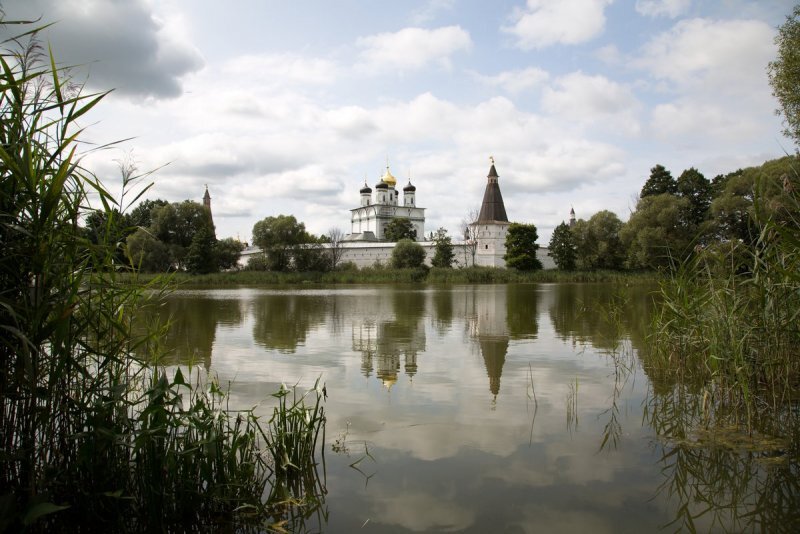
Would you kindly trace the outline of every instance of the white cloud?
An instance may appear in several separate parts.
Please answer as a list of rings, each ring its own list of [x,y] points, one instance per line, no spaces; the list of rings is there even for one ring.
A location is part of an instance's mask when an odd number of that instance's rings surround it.
[[[80,80],[89,72],[88,84],[100,90],[116,89],[116,94],[138,97],[173,98],[182,94],[182,77],[203,67],[204,59],[185,34],[182,17],[176,15],[164,20],[156,17],[149,1],[135,0],[123,2],[87,2],[80,0],[32,0],[3,5],[7,20],[43,17],[43,22],[57,21],[44,32],[43,38],[52,44],[56,58],[62,65],[82,65],[75,69],[75,77]],[[18,27],[0,27],[0,38],[17,32]]]
[[[428,0],[423,6],[412,12],[411,17],[412,23],[417,26],[425,24],[436,18],[439,13],[452,10],[455,4],[455,0]]]
[[[520,162],[512,168],[511,182],[524,186],[528,190],[536,193],[571,190],[581,185],[609,179],[625,173],[625,153],[618,148],[608,144],[585,140],[559,140],[548,144],[545,149],[525,154]]]
[[[678,86],[700,88],[713,91],[724,90],[750,91],[754,87],[766,87],[766,64],[776,55],[773,41],[774,31],[766,22],[754,20],[727,20],[691,19],[678,22],[672,29],[656,36],[643,48],[641,57],[633,63],[651,72],[654,77],[672,82]]]
[[[655,136],[663,140],[673,140],[681,146],[693,146],[710,140],[731,142],[769,134],[763,131],[763,123],[747,113],[733,113],[729,107],[707,102],[686,99],[675,102],[657,105],[652,112],[652,129]]]
[[[363,67],[370,71],[401,70],[413,70],[422,68],[431,63],[438,63],[450,67],[450,57],[457,52],[468,50],[472,44],[469,33],[459,26],[449,26],[430,30],[421,28],[406,28],[394,33],[384,33],[358,38],[357,45],[362,49],[360,56]]]
[[[610,44],[597,49],[594,54],[595,57],[604,63],[611,65],[616,65],[622,63],[622,56],[617,46]]]
[[[547,112],[571,120],[586,123],[595,123],[611,119],[613,128],[621,126],[630,134],[638,133],[639,129],[635,116],[640,104],[630,89],[603,76],[597,75],[591,76],[578,71],[557,79],[551,88],[545,89],[542,98],[542,106]]]
[[[235,76],[238,81],[245,80],[273,85],[310,84],[319,85],[331,84],[336,81],[338,67],[333,61],[317,58],[310,58],[292,53],[267,53],[258,55],[245,55],[236,57],[226,65],[225,72]]]
[[[477,79],[486,84],[497,87],[500,87],[507,92],[516,94],[527,90],[539,87],[549,79],[549,73],[541,69],[534,67],[531,67],[522,69],[505,71],[493,76],[476,75]]]
[[[611,4],[613,0],[528,0],[526,9],[517,9],[512,17],[515,21],[514,26],[501,28],[516,37],[516,46],[524,50],[538,49],[557,44],[579,44],[590,40],[603,32],[606,22],[604,11],[607,6]]]
[[[652,17],[663,16],[674,18],[688,11],[691,4],[691,0],[637,0],[635,6],[637,12],[643,15]]]

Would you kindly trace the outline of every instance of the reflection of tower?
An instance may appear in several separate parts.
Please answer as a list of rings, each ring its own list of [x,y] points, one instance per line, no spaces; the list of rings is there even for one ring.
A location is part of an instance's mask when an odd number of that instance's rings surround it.
[[[354,351],[359,351],[362,355],[361,370],[365,377],[369,377],[373,369],[373,360],[377,351],[376,326],[374,323],[370,322],[359,325],[353,325],[352,336],[352,346]]]
[[[471,334],[477,339],[489,379],[489,388],[493,395],[498,395],[500,391],[500,380],[509,344],[509,334],[507,324],[507,299],[505,287],[500,286],[491,286],[479,288],[474,300],[475,313],[471,327]]]

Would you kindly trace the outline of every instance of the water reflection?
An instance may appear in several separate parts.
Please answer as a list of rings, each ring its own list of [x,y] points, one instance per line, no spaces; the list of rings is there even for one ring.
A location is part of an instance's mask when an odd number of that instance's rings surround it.
[[[402,362],[405,375],[412,380],[418,369],[417,361],[418,355],[426,350],[426,336],[423,318],[426,310],[426,294],[420,290],[401,291],[391,291],[389,299],[377,299],[372,301],[373,305],[363,309],[364,316],[355,318],[352,325],[352,349],[361,353],[361,372],[368,378],[374,373],[384,386],[390,388],[397,382]]]
[[[775,525],[798,526],[797,453],[783,454],[776,448],[749,451],[708,445],[701,431],[705,427],[692,418],[702,414],[702,402],[688,402],[698,391],[675,391],[675,385],[647,376],[636,362],[650,312],[649,289],[612,286],[547,284],[543,285],[408,287],[359,286],[278,291],[181,292],[161,311],[182,316],[180,326],[166,340],[178,355],[196,355],[233,384],[235,399],[248,407],[264,401],[276,383],[324,378],[328,389],[328,458],[325,532],[412,532],[439,530],[476,532],[509,531],[655,531],[677,519],[667,530],[694,526],[701,530],[789,530]],[[350,466],[369,450],[366,477]]]
[[[170,324],[164,337],[160,341],[167,350],[163,362],[168,365],[180,364],[189,365],[202,365],[207,369],[211,367],[213,347],[218,326],[223,325],[233,327],[240,325],[243,321],[246,313],[244,303],[238,298],[217,298],[202,292],[177,294],[156,305],[151,306],[152,314],[151,320],[155,319],[160,324]]]
[[[254,320],[253,333],[253,338],[256,343],[266,348],[285,353],[295,353],[299,344],[303,344],[310,329],[314,326],[321,324],[328,314],[327,305],[329,301],[325,298],[294,293],[271,293],[258,295],[251,303],[249,311]]]
[[[590,344],[594,347],[614,351],[624,339],[630,339],[636,349],[643,347],[654,298],[647,289],[637,291],[631,294],[631,289],[623,286],[616,287],[606,284],[554,284],[552,288],[552,298],[549,303],[548,311],[552,325],[559,338],[579,344]]]
[[[706,396],[694,393],[681,386],[674,385],[650,396],[644,419],[656,432],[660,439],[654,444],[659,454],[663,481],[657,490],[673,504],[675,515],[668,527],[704,531],[720,528],[729,531],[795,532],[800,522],[800,511],[797,507],[800,490],[800,465],[797,461],[799,444],[790,427],[778,428],[766,421],[766,427],[748,429],[743,425],[721,418],[710,421]]]

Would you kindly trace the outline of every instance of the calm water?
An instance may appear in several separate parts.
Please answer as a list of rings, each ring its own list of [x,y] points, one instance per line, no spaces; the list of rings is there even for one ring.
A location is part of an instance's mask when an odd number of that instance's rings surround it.
[[[305,527],[326,532],[633,532],[688,529],[687,514],[709,510],[693,521],[698,530],[792,530],[797,527],[797,462],[765,462],[768,453],[699,446],[687,439],[691,422],[691,406],[677,410],[670,385],[652,385],[636,359],[651,309],[649,289],[590,285],[534,285],[460,286],[437,288],[368,286],[327,289],[270,290],[254,289],[178,291],[162,310],[176,321],[166,341],[176,363],[193,362],[215,371],[222,381],[232,381],[233,402],[270,413],[271,396],[283,383],[309,387],[321,376],[328,389],[325,455],[325,519],[310,517]]]

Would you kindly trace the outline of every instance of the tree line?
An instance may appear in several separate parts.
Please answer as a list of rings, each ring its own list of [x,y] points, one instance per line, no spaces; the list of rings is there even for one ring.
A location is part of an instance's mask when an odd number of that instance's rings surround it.
[[[145,272],[187,271],[200,274],[215,272],[236,267],[244,244],[233,238],[217,239],[210,211],[200,203],[189,200],[171,203],[161,199],[145,200],[128,212],[122,213],[118,210],[96,210],[89,213],[85,220],[84,235],[90,244],[108,242],[121,243],[116,254],[116,261],[130,264],[133,268]]]
[[[565,222],[555,228],[550,243],[550,253],[559,269],[568,270],[617,269],[662,269],[683,261],[695,254],[728,251],[732,248],[753,245],[758,236],[757,216],[789,217],[799,215],[787,212],[787,194],[798,187],[797,175],[793,169],[798,163],[796,156],[786,156],[760,165],[719,175],[710,180],[694,167],[682,172],[676,180],[663,165],[655,165],[640,192],[635,209],[625,224],[613,213],[604,209],[585,220],[580,218],[571,226]]]

